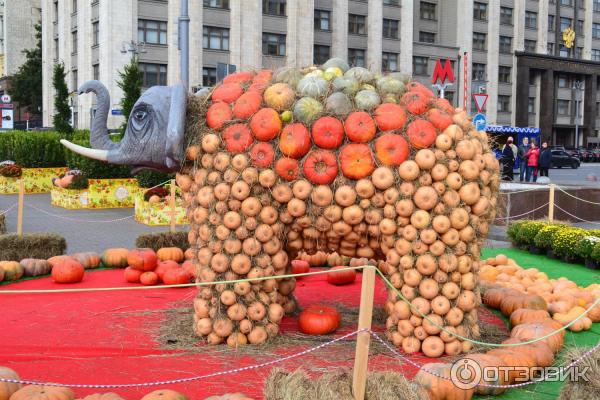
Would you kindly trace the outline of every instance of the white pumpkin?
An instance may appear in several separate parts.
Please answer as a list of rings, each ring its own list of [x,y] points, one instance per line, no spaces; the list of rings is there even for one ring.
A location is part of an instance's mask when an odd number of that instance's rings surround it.
[[[375,91],[369,90],[360,90],[355,97],[355,103],[357,108],[361,110],[368,111],[372,110],[380,104],[381,104],[381,100],[379,95]]]
[[[311,97],[303,97],[296,102],[294,108],[294,118],[307,125],[309,125],[320,116],[323,112],[323,106],[320,102],[315,99]]]
[[[315,98],[319,98],[323,97],[327,94],[328,88],[328,81],[322,77],[316,76],[305,76],[300,80],[298,84],[297,89],[300,95]]]
[[[326,110],[327,112],[341,117],[346,116],[352,111],[352,104],[350,100],[347,95],[342,92],[335,92],[328,97],[326,103]]]
[[[373,73],[367,69],[362,67],[353,67],[344,74],[346,76],[352,77],[356,79],[361,83],[373,81],[374,77]]]

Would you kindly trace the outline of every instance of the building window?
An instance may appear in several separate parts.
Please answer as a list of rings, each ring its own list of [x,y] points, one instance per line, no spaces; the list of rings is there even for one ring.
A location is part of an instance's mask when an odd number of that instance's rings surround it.
[[[475,81],[486,81],[486,64],[480,63],[473,63],[472,66],[472,79]]]
[[[500,36],[499,41],[499,49],[500,53],[511,53],[512,51],[512,37],[504,36]]]
[[[428,57],[413,56],[413,73],[416,75],[428,75],[428,61],[429,61]]]
[[[138,41],[150,44],[154,44],[167,45],[167,22],[161,21],[146,20],[140,19],[138,22]]]
[[[570,18],[562,17],[560,19],[560,31],[562,32],[568,28],[571,27],[572,20]]]
[[[57,60],[58,60],[59,56],[59,50],[58,39],[54,39],[54,59]]]
[[[282,34],[263,33],[262,38],[262,51],[263,55],[278,56],[286,56],[286,35]]]
[[[93,31],[92,45],[95,46],[99,45],[99,21],[98,23],[97,21],[92,23],[92,33]]]
[[[213,86],[216,84],[217,80],[217,75],[216,68],[206,67],[204,67],[202,72],[203,72],[202,86],[207,87]]]
[[[93,79],[96,80],[100,80],[100,75],[99,64],[94,64],[93,67]]]
[[[558,87],[561,88],[567,88],[568,86],[568,77],[565,75],[559,75],[558,80]]]
[[[474,2],[474,19],[477,20],[483,21],[487,21],[487,5],[486,3]]]
[[[535,114],[535,97],[529,97],[528,100],[528,113],[531,114]]]
[[[161,64],[139,63],[139,68],[142,74],[142,86],[147,88],[154,86],[165,86],[167,83],[167,65]]]
[[[576,33],[579,35],[584,35],[584,21],[582,20],[578,20],[577,23],[577,28]]]
[[[559,100],[561,99],[557,100],[557,113],[558,115],[567,116],[569,115],[569,109],[570,101],[568,100]]]
[[[600,61],[600,50],[598,49],[592,49],[591,52],[591,57],[593,61]]]
[[[593,11],[596,12],[600,12],[600,0],[593,0]]]
[[[501,7],[500,12],[500,23],[504,25],[513,25],[513,9],[508,7]]]
[[[564,6],[572,6],[573,4],[573,0],[560,0],[560,4]]]
[[[600,39],[600,24],[598,23],[593,23],[592,28],[592,37],[595,39]]]
[[[229,7],[229,0],[204,0],[203,5],[205,6],[203,7],[215,8],[228,9]]]
[[[553,32],[555,31],[555,16],[553,15],[548,15],[548,31]]]
[[[72,0],[72,13],[77,13],[78,9],[78,0]]]
[[[361,15],[353,14],[349,14],[348,21],[348,29],[349,33],[354,34],[362,34],[360,35],[366,34],[365,16]]]
[[[537,75],[535,71],[536,70],[530,69],[529,74],[528,82],[530,86],[535,86],[536,84],[536,77]]]
[[[507,95],[498,95],[498,101],[497,110],[498,112],[509,113],[510,111],[510,106],[511,96]]]
[[[383,4],[385,5],[394,6],[398,6],[399,4],[399,0],[383,0]]]
[[[263,14],[275,15],[280,16],[286,16],[286,0],[263,0]]]
[[[561,45],[560,50],[560,54],[559,52],[560,57],[569,57],[570,55],[570,49],[569,49],[566,47]]]
[[[426,20],[437,20],[436,15],[436,4],[427,2],[421,1],[420,6],[420,18]]]
[[[524,44],[524,49],[526,52],[535,53],[536,51],[537,43],[535,40],[531,40],[525,39]]]
[[[435,33],[430,32],[420,31],[419,34],[419,42],[426,43],[435,43]]]
[[[498,79],[500,83],[510,83],[511,81],[511,72],[512,68],[507,66],[499,66],[499,68]]]
[[[326,10],[317,10],[316,8],[314,18],[314,23],[315,29],[324,31],[328,31],[332,28],[330,26],[331,16],[331,12]]]
[[[71,33],[72,37],[72,54],[76,54],[78,50],[78,38],[77,31],[75,31]]]
[[[319,65],[325,63],[330,57],[330,46],[322,45],[314,45],[313,58],[313,60],[314,64]]]
[[[474,32],[473,35],[473,49],[476,50],[480,50],[485,51],[486,49],[486,34],[484,33]]]
[[[398,39],[398,27],[399,25],[398,20],[388,19],[383,19],[383,36],[384,38],[393,39]]]
[[[72,91],[75,92],[77,91],[78,87],[78,72],[76,69],[71,71],[72,79]]]
[[[547,43],[547,54],[549,55],[553,55],[554,53],[554,43]]]
[[[365,51],[361,49],[348,49],[348,60],[351,66],[364,67],[365,65]]]
[[[203,29],[203,49],[222,50],[229,50],[229,29],[227,28],[204,26]]]
[[[577,47],[575,50],[575,57],[579,59],[582,59],[583,57],[583,47]]]
[[[537,16],[538,14],[536,12],[526,11],[525,16],[525,27],[531,29],[537,29]]]
[[[385,71],[389,71],[391,72],[398,71],[398,55],[397,53],[387,52],[383,52],[382,55],[382,70]]]

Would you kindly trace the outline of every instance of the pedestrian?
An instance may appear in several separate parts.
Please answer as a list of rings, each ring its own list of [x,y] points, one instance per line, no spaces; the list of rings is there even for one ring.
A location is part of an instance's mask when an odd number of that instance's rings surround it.
[[[524,137],[522,140],[522,144],[518,148],[518,153],[517,157],[519,162],[519,167],[520,173],[519,178],[520,182],[523,182],[527,169],[527,158],[526,156],[527,152],[530,148],[529,141],[529,137]]]
[[[532,141],[529,149],[526,154],[527,164],[526,177],[526,181],[530,182],[533,176],[533,182],[537,182],[538,170],[538,163],[540,155],[540,151],[537,147],[536,143]]]
[[[548,174],[551,163],[552,154],[547,142],[543,142],[542,145],[538,164],[539,176],[543,176],[548,177]]]
[[[501,159],[503,168],[502,169],[502,179],[508,181],[513,181],[513,173],[515,158],[515,152],[513,148],[514,146],[512,137],[509,137],[507,141],[502,150],[502,157]]]

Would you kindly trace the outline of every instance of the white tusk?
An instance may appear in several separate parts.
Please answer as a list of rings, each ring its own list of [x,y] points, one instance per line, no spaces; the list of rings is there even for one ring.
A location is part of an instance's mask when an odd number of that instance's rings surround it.
[[[92,149],[81,146],[70,142],[70,141],[61,138],[60,143],[72,151],[85,157],[101,161],[107,161],[108,157],[108,151],[106,150]]]

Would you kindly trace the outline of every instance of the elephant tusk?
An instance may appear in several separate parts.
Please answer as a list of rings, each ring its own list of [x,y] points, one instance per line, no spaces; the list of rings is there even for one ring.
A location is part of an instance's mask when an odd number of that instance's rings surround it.
[[[70,142],[70,141],[61,138],[60,143],[72,151],[83,156],[93,159],[106,162],[108,159],[108,151],[106,150],[92,149],[81,146]]]

